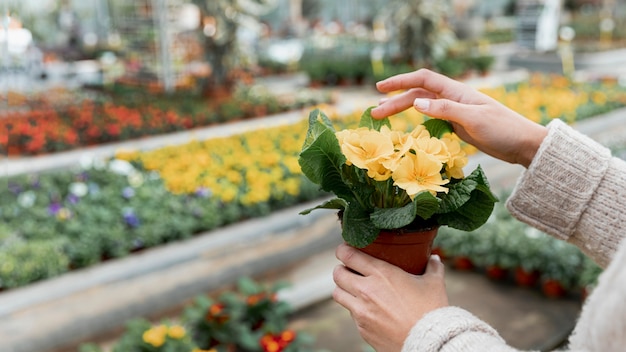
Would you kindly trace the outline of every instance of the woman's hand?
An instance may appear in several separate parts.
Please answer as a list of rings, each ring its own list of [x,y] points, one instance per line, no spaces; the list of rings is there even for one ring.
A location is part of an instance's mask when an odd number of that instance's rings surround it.
[[[447,120],[451,122],[458,136],[487,154],[511,163],[516,163],[528,167],[547,132],[546,128],[529,120],[493,99],[467,85],[426,69],[422,69],[413,72],[397,75],[377,83],[377,88],[380,92],[385,93],[401,90],[407,90],[402,93],[381,101],[380,105],[371,111],[373,117],[381,118],[395,114],[411,107],[431,117]]]
[[[420,276],[410,274],[397,267],[368,255],[343,243],[336,249],[336,256],[344,265],[337,266],[332,275],[337,286],[333,293],[334,300],[349,310],[362,337],[378,352],[399,352],[411,329],[422,316],[431,311],[448,305],[444,279],[444,267],[438,256],[431,256],[425,273]]]

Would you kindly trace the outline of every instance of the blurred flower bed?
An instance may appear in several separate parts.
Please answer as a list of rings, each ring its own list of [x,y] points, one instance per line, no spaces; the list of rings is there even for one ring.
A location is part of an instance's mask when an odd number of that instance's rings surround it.
[[[306,120],[293,125],[249,132],[229,137],[188,143],[147,152],[121,152],[110,160],[83,160],[74,169],[0,179],[7,186],[0,188],[0,290],[14,288],[81,268],[147,248],[191,237],[231,223],[269,214],[273,211],[325,196],[301,175],[297,159],[307,129]],[[616,86],[610,85],[599,94],[606,94],[606,100],[595,100],[605,105],[595,106],[591,88],[577,87],[589,99],[571,100],[579,103],[576,119],[587,117],[590,111],[604,111],[620,105],[606,102],[610,99],[624,103],[624,91]],[[407,130],[425,118],[412,109],[391,119],[395,127]],[[355,127],[362,109],[346,116],[338,116],[330,106],[320,107],[334,118],[338,126]],[[529,98],[522,97],[510,100],[521,109]],[[560,118],[571,120],[567,110]],[[473,147],[465,145],[468,155]],[[542,99],[539,91],[534,99]],[[543,79],[544,84],[555,80]],[[548,113],[540,121],[548,120]]]
[[[292,310],[287,303],[279,299],[277,294],[282,285],[266,286],[247,278],[241,278],[234,290],[222,293],[215,299],[209,296],[198,296],[194,302],[185,307],[183,314],[175,319],[165,320],[159,323],[154,323],[144,319],[133,319],[126,324],[126,330],[107,351],[118,352],[143,351],[158,352],[233,352],[237,351],[260,352],[302,352],[311,351],[312,337],[289,327],[289,316]],[[79,352],[102,352],[104,348],[94,343],[80,345]]]
[[[0,113],[0,153],[11,156],[45,154],[100,144],[196,128],[241,119],[250,118],[299,109],[321,103],[331,102],[331,94],[309,90],[301,90],[285,96],[276,96],[266,88],[258,85],[241,85],[234,93],[232,97],[217,104],[199,97],[182,93],[169,96],[155,96],[134,88],[118,89],[112,94],[89,94],[55,90],[34,96],[23,96],[18,100],[20,109],[10,109]]]
[[[528,81],[492,89],[484,89],[483,92],[493,97],[522,115],[536,122],[544,124],[553,119],[558,118],[570,123],[576,121],[601,114],[621,107],[626,106],[626,88],[615,81],[595,81],[582,83],[571,80],[563,76],[556,75],[532,74]]]

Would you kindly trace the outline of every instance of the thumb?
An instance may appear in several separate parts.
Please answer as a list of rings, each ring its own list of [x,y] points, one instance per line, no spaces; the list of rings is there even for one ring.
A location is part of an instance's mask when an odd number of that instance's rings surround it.
[[[430,256],[424,275],[425,274],[443,275],[444,273],[444,265],[441,260],[440,256],[436,254],[434,254]]]
[[[437,99],[415,98],[413,105],[415,109],[431,117],[443,119],[462,124],[464,118],[466,118],[469,112],[471,113],[473,106],[456,102],[448,99]]]

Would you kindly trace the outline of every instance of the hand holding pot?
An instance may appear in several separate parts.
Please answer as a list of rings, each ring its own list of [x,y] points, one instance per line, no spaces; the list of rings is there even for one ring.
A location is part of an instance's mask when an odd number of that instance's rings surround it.
[[[547,134],[546,128],[529,120],[495,100],[465,84],[426,69],[422,69],[413,72],[397,75],[377,83],[377,88],[380,92],[387,93],[399,90],[407,90],[403,93],[382,100],[380,105],[371,111],[373,118],[383,118],[413,107],[417,110],[431,117],[450,121],[459,137],[486,153],[507,162],[520,164],[528,167],[542,141]]]
[[[386,262],[374,258],[346,244],[340,244],[336,251],[336,256],[343,264],[336,267],[332,276],[337,286],[333,293],[334,300],[349,310],[362,337],[378,352],[393,351],[400,351],[405,340],[414,324],[425,314],[431,311],[449,305],[444,282],[444,267],[438,256],[431,256],[425,273],[419,276],[410,274]],[[347,268],[349,268],[362,274],[357,274]]]

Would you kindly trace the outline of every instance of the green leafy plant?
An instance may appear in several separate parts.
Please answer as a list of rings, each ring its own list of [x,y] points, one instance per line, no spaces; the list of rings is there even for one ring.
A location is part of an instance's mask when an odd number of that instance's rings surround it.
[[[112,352],[311,352],[310,345],[314,342],[311,336],[293,329],[288,326],[291,307],[276,296],[282,284],[264,285],[245,277],[239,279],[236,289],[224,291],[216,298],[203,295],[197,297],[193,303],[185,308],[182,315],[173,321],[163,321],[159,323],[153,323],[143,318],[133,319],[127,322],[125,333],[112,345]],[[80,346],[79,352],[103,352],[100,345],[93,343],[85,343]]]
[[[299,157],[299,163],[304,174],[325,191],[334,193],[337,197],[301,213],[306,214],[315,209],[337,209],[342,219],[344,241],[360,249],[373,242],[381,229],[396,229],[408,227],[420,229],[443,225],[466,231],[472,231],[486,222],[492,211],[497,198],[491,191],[486,177],[479,165],[471,174],[464,176],[462,168],[467,164],[467,158],[448,123],[442,120],[430,119],[410,132],[393,131],[388,119],[376,120],[372,118],[369,108],[362,114],[359,129],[336,131],[328,117],[317,108],[309,114],[309,129]]]
[[[281,286],[280,284],[269,287],[260,284],[248,278],[243,278],[238,281],[237,290],[225,292],[216,300],[206,296],[198,296],[194,303],[186,309],[183,315],[183,319],[190,328],[193,339],[199,348],[211,350],[258,351],[306,351],[307,345],[311,342],[309,336],[293,330],[288,327],[288,318],[292,308],[285,302],[278,299],[277,292]]]

